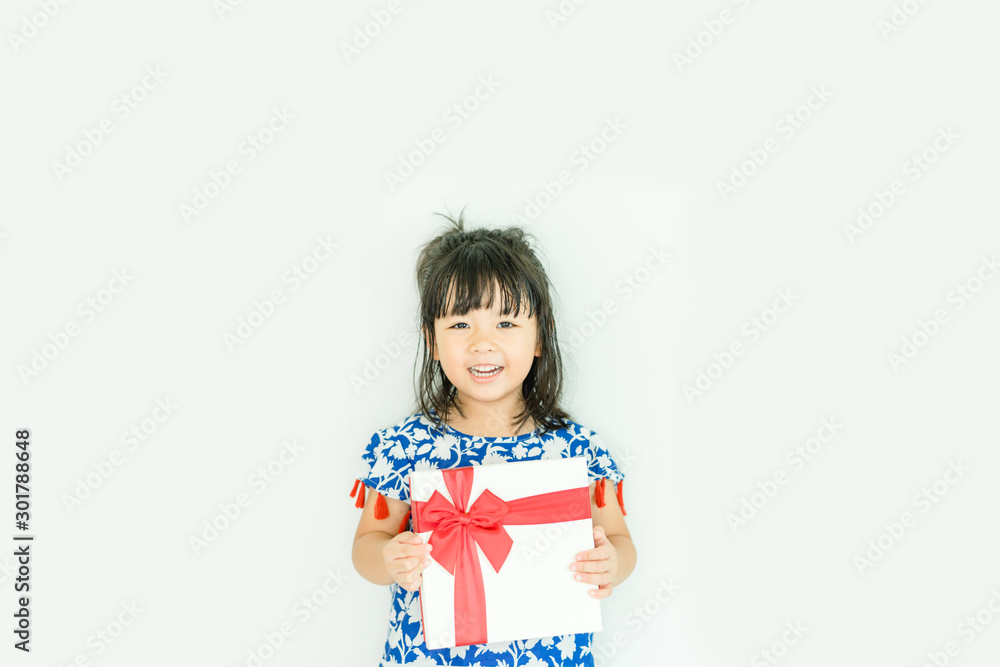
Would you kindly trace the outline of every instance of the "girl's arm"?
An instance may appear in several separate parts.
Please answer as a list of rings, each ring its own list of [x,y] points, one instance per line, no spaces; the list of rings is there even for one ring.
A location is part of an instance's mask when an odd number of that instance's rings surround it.
[[[385,497],[389,515],[381,520],[374,519],[374,507],[378,494],[369,488],[364,509],[363,508],[355,536],[352,552],[352,558],[355,569],[366,579],[378,585],[389,585],[395,582],[387,571],[382,549],[396,536],[396,530],[410,508],[409,504],[396,499]],[[416,557],[417,551],[416,545],[413,550]]]

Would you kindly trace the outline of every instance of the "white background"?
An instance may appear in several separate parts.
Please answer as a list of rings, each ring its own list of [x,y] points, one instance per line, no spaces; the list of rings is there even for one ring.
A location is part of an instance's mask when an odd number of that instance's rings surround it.
[[[43,12],[44,3],[15,0],[3,9],[0,240],[2,523],[3,654],[26,664],[177,665],[241,665],[285,621],[296,631],[265,665],[375,665],[384,639],[389,593],[356,575],[349,556],[358,514],[349,495],[352,471],[370,435],[410,414],[416,345],[413,267],[418,247],[443,227],[432,213],[465,210],[473,225],[508,225],[520,214],[538,239],[554,285],[569,378],[565,404],[574,418],[599,432],[625,469],[627,518],[640,555],[633,575],[603,604],[604,630],[594,640],[611,665],[770,665],[759,651],[773,650],[782,665],[923,664],[954,641],[950,665],[986,665],[1000,653],[1000,594],[996,425],[1000,281],[982,261],[997,257],[998,4],[980,1],[905,3],[880,2],[586,2],[558,21],[556,3],[405,2],[383,29],[371,22],[387,3],[245,2],[222,15],[211,2],[74,2]],[[12,650],[14,431],[31,428],[33,652],[28,657]],[[243,492],[252,502],[198,553],[189,541]],[[447,137],[395,188],[385,178],[440,126]],[[181,212],[231,159],[242,169],[196,216]],[[843,425],[800,470],[785,456],[817,433],[824,418]],[[240,345],[225,339],[276,288],[285,298]],[[339,245],[296,290],[282,276],[313,254],[319,237]],[[295,116],[250,162],[239,147],[269,124],[275,108]],[[93,638],[133,601],[143,611],[99,656]],[[498,84],[456,128],[444,114],[476,91],[481,76]],[[625,128],[580,172],[579,148],[597,138],[609,118]],[[338,588],[305,622],[292,609],[321,588],[332,571]],[[252,477],[294,439],[299,450],[267,485]],[[896,179],[902,192],[866,229],[855,228],[859,207],[877,208]],[[756,513],[734,530],[729,519],[759,488]],[[366,25],[375,36],[349,59],[342,51]],[[563,169],[572,179],[555,198],[540,196]],[[53,166],[72,151],[88,153],[68,174]],[[736,170],[751,174],[724,198],[719,188]],[[99,484],[83,501],[66,504],[87,477]],[[794,296],[784,313],[768,312],[781,289]],[[146,425],[145,439],[130,450],[121,435]],[[808,628],[793,644],[783,644],[786,622]],[[104,118],[114,127],[96,146],[87,143]],[[351,383],[378,359],[382,367],[368,384]],[[914,518],[897,538],[885,532],[907,512]],[[878,561],[859,565],[871,542],[883,544]],[[951,461],[968,469],[951,484],[943,480]],[[670,580],[681,589],[663,604],[655,597]],[[651,264],[651,247],[672,254],[666,265]],[[157,423],[157,399],[179,406]],[[122,95],[143,98],[122,118]],[[685,395],[703,371],[703,393]],[[770,322],[751,339],[754,316]],[[742,355],[724,358],[733,342],[743,343]],[[87,299],[105,300],[90,320]],[[911,171],[926,150],[927,170]],[[789,137],[786,115],[800,116]]]

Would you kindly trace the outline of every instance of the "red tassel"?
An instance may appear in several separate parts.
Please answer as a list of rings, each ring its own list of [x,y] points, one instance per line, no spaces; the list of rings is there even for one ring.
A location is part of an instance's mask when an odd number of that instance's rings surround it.
[[[357,479],[354,484],[350,496],[354,498],[357,493],[357,499],[355,505],[358,508],[363,508],[365,505],[365,485],[361,483],[360,479]]]
[[[626,516],[627,514],[624,507],[623,496],[623,486],[624,480],[618,482],[616,492],[618,503],[621,509],[623,516]]]
[[[376,520],[381,520],[386,518],[390,515],[388,509],[385,499],[380,492],[378,495],[375,505],[374,515]]]
[[[407,528],[408,522],[410,516],[410,512],[407,512],[404,516],[397,530],[397,534],[404,532]]]
[[[602,478],[597,481],[595,488],[595,499],[597,507],[602,508],[605,506],[605,484],[606,478]]]

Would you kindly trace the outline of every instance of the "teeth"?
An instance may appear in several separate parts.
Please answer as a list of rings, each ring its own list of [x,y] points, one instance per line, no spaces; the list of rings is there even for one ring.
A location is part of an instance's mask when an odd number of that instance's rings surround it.
[[[486,377],[497,374],[501,367],[499,366],[485,367],[481,366],[477,366],[470,369],[474,376],[479,377]],[[491,369],[489,370],[485,371],[479,369],[484,368]]]

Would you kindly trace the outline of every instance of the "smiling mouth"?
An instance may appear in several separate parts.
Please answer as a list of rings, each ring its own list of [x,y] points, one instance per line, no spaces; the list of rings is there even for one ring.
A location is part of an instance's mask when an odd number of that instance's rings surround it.
[[[495,376],[504,369],[502,366],[493,366],[482,365],[478,366],[475,366],[468,369],[473,376],[477,378],[487,378]]]

